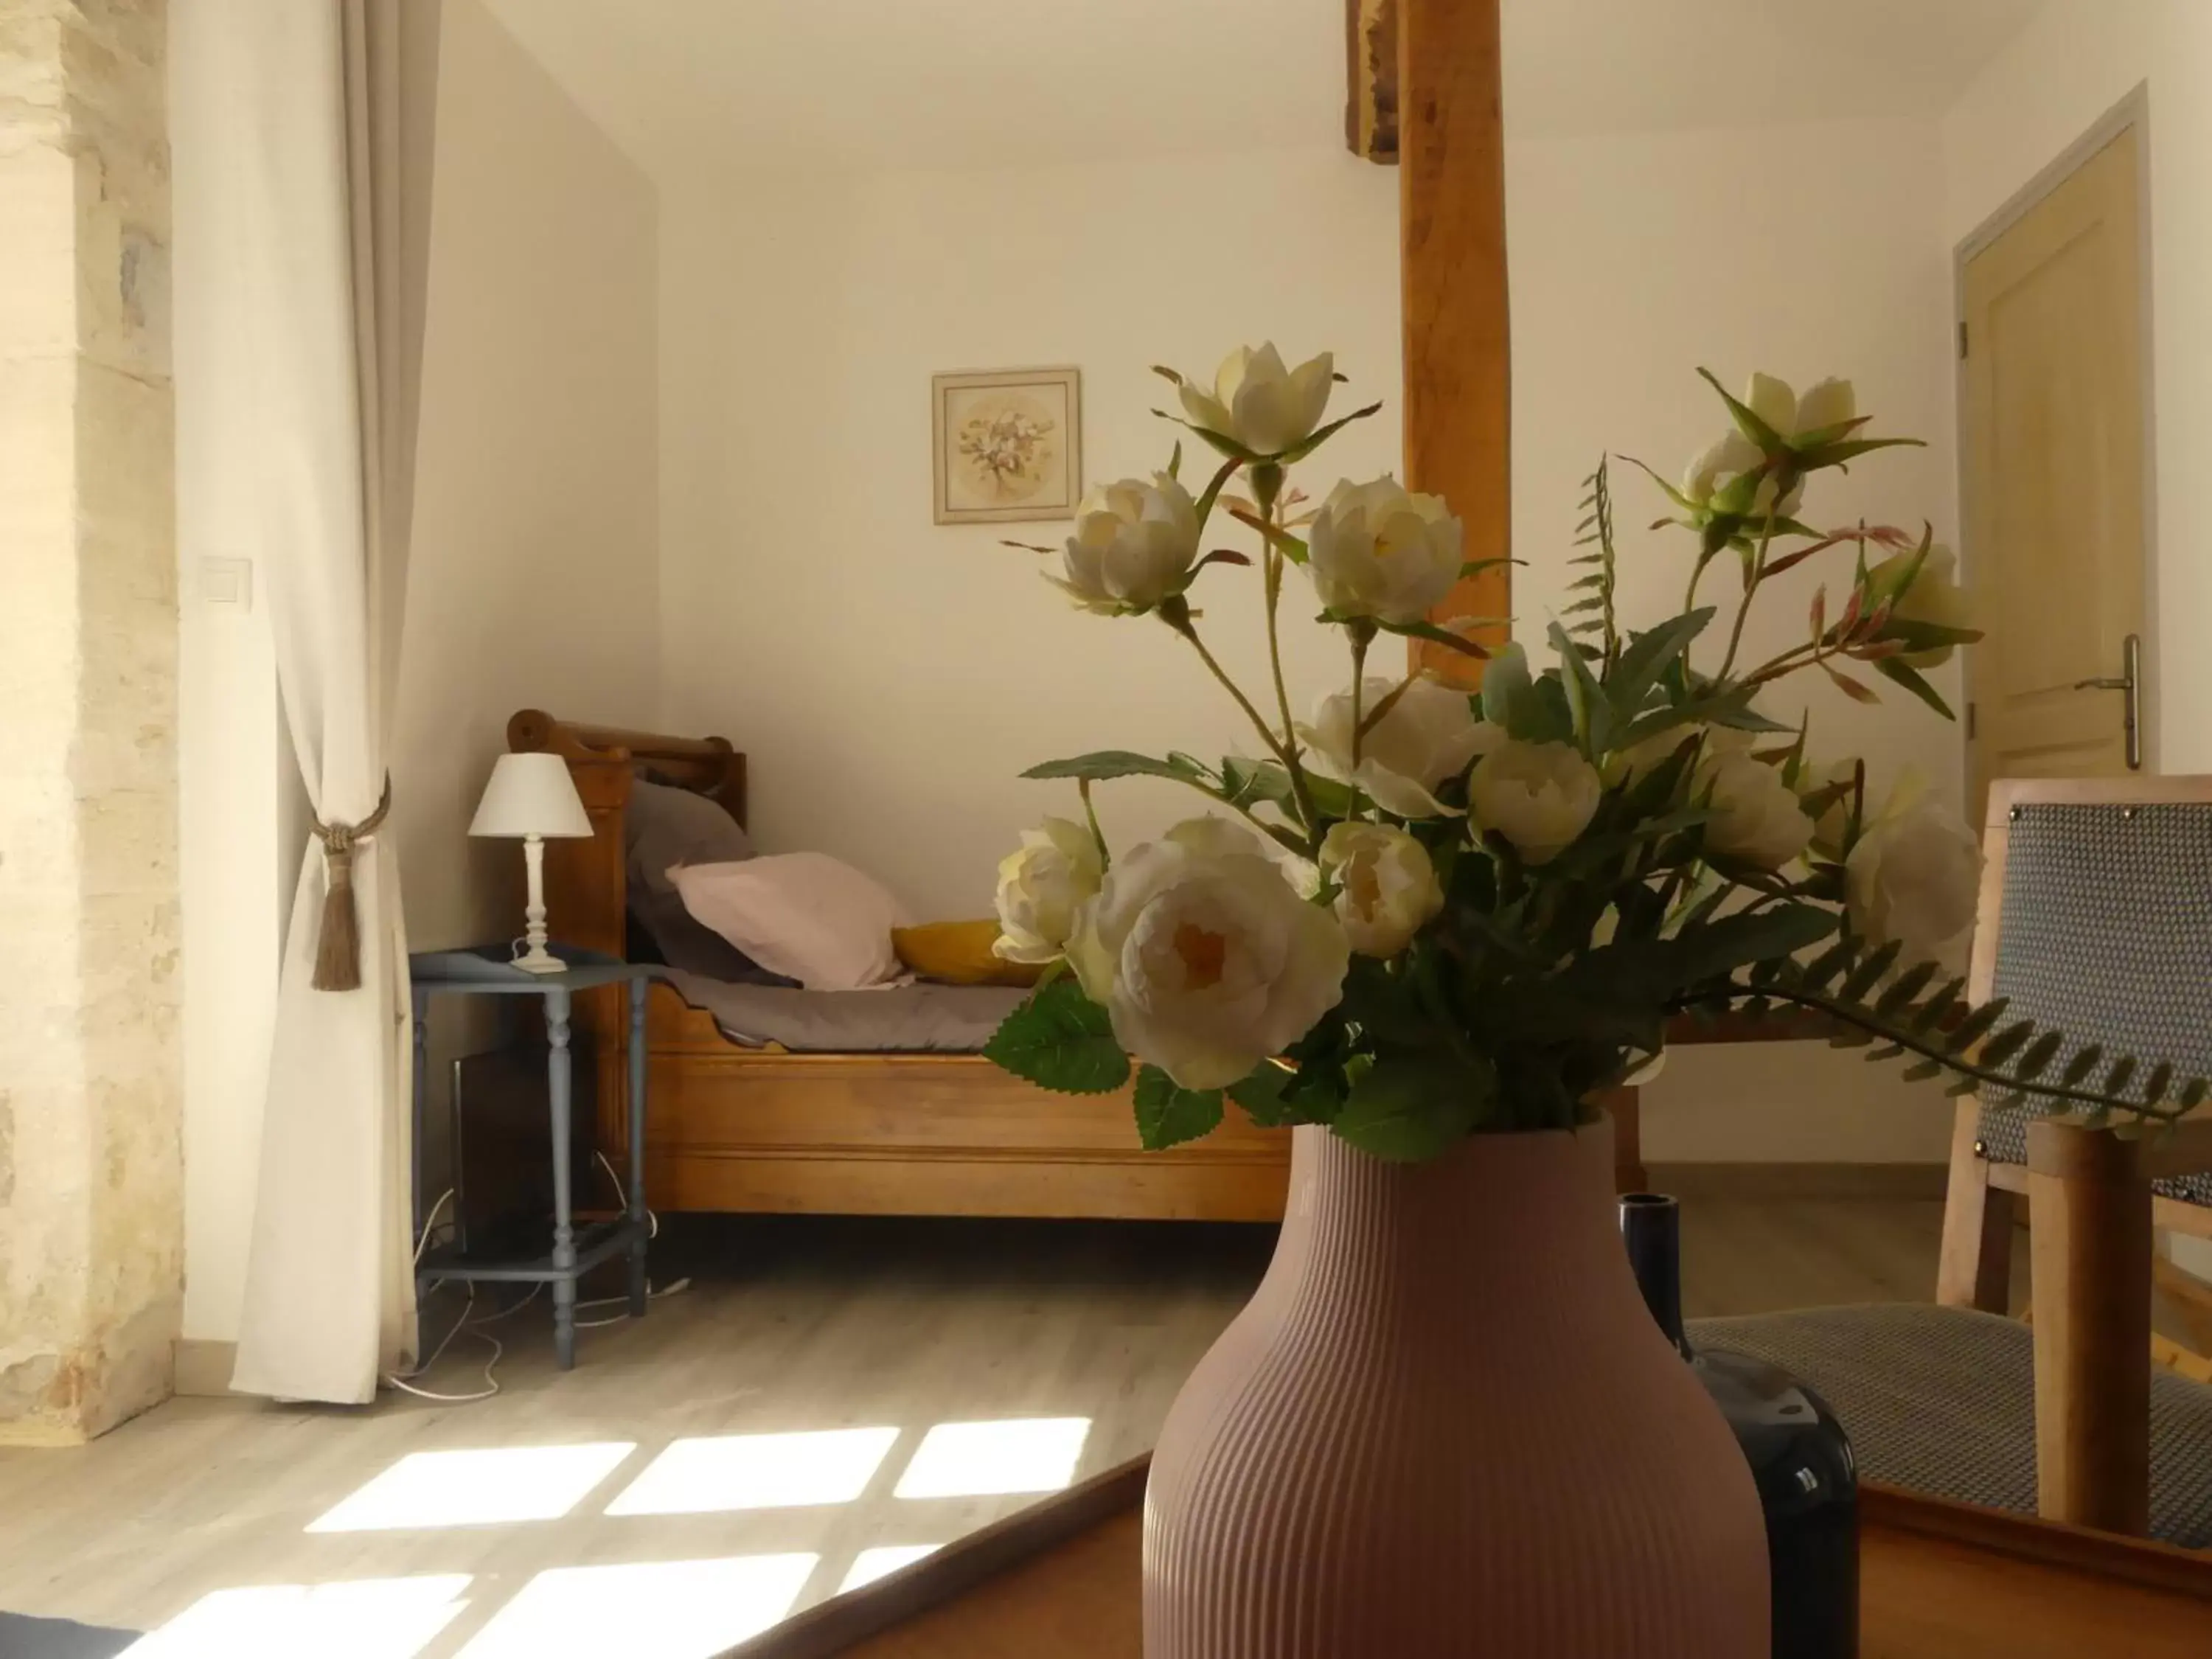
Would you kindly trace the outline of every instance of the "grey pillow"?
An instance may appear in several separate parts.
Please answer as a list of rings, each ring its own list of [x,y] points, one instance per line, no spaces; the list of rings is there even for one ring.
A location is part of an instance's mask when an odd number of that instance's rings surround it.
[[[676,866],[744,861],[756,855],[748,835],[718,801],[689,791],[640,779],[634,781],[625,823],[628,910],[669,967],[726,982],[785,985],[792,982],[768,971],[720,936],[690,917],[666,871]]]

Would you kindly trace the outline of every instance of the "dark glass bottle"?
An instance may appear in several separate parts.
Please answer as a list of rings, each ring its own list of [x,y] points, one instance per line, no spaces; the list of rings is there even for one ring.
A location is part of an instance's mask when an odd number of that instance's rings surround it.
[[[1686,1339],[1681,1311],[1679,1206],[1672,1197],[1633,1194],[1620,1200],[1621,1231],[1638,1283],[1654,1318],[1692,1368],[1733,1428],[1754,1475],[1765,1516],[1772,1586],[1772,1653],[1775,1659],[1854,1659],[1857,1653],[1858,1560],[1856,1472],[1848,1443],[1827,1404],[1787,1372],[1749,1356],[1720,1350],[1693,1350]]]

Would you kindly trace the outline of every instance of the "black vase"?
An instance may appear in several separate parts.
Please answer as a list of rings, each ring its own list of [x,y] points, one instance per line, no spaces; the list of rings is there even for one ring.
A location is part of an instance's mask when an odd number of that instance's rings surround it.
[[[1620,1200],[1620,1228],[1638,1284],[1655,1320],[1693,1369],[1729,1423],[1752,1468],[1765,1516],[1772,1589],[1772,1653],[1775,1659],[1854,1659],[1858,1650],[1858,1554],[1856,1472],[1848,1442],[1826,1402],[1788,1372],[1751,1356],[1719,1350],[1693,1350],[1686,1339],[1681,1314],[1679,1205],[1672,1197],[1633,1194]]]

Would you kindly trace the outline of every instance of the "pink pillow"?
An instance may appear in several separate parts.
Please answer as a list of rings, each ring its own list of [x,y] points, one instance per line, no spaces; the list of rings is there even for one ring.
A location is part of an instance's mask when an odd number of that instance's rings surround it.
[[[836,858],[816,852],[755,857],[743,862],[678,866],[667,872],[690,915],[770,972],[799,981],[808,990],[852,990],[896,983],[907,975],[892,946],[891,932],[902,919],[895,896],[871,877]]]

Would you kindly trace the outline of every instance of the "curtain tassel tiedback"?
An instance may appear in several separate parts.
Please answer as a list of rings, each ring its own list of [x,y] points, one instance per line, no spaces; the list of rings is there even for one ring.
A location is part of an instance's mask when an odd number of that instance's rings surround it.
[[[387,775],[380,803],[369,817],[358,825],[314,823],[314,833],[322,844],[325,861],[326,890],[311,984],[318,991],[337,992],[355,990],[361,987],[359,924],[353,881],[353,865],[356,844],[374,836],[388,815],[392,799],[391,782]]]

